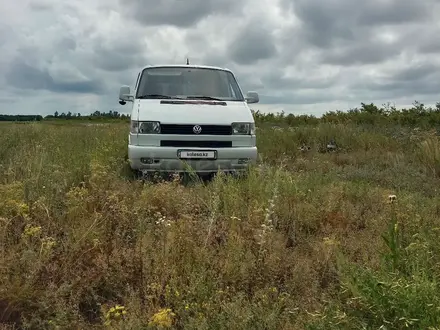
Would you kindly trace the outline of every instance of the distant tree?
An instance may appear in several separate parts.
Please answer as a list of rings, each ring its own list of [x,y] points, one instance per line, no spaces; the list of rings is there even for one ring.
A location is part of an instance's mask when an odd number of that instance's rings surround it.
[[[424,104],[418,101],[414,101],[413,105],[412,111],[413,112],[419,115],[425,114],[426,110]]]
[[[376,114],[384,112],[382,111],[384,110],[380,109],[375,105],[373,103],[369,104],[361,103],[361,112],[367,112],[365,113]]]

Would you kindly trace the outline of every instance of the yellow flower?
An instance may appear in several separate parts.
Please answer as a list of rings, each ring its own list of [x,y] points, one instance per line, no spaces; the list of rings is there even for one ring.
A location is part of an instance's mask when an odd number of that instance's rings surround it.
[[[115,306],[110,308],[107,312],[105,316],[105,325],[107,326],[111,326],[112,322],[114,321],[118,322],[123,320],[123,316],[127,313],[124,306],[117,305]]]
[[[23,203],[19,203],[18,206],[18,211],[20,215],[25,215],[29,213],[29,206],[27,204]]]
[[[326,237],[323,240],[324,244],[328,246],[332,246],[340,244],[339,243],[338,241],[332,238]]]
[[[168,327],[168,328],[172,326],[173,320],[175,313],[173,313],[171,309],[161,309],[161,310],[153,315],[150,319],[149,325],[152,326]]]
[[[46,237],[42,239],[42,248],[49,250],[55,246],[56,246],[57,243],[55,239],[51,237]]]
[[[25,227],[23,234],[23,236],[31,237],[39,235],[41,231],[41,226],[33,226],[29,224],[28,223]]]

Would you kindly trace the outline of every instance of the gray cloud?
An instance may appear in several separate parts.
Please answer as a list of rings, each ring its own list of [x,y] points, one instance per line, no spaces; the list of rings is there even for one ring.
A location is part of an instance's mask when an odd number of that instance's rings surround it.
[[[437,24],[420,24],[419,26],[409,31],[406,36],[408,41],[412,41],[406,46],[409,47],[412,45],[412,47],[416,52],[420,52],[426,54],[433,54],[440,53],[440,38],[438,37],[440,34],[440,26]]]
[[[369,25],[406,24],[423,21],[435,17],[433,15],[432,8],[435,4],[435,0],[416,1],[408,0],[392,0],[390,1],[374,0],[373,1],[365,2],[365,5],[360,7],[359,10],[358,23],[365,25]]]
[[[94,80],[72,81],[64,81],[56,80],[51,76],[47,70],[43,70],[33,67],[18,59],[12,63],[10,68],[6,73],[6,78],[8,83],[17,88],[23,89],[42,90],[46,90],[54,92],[77,93],[100,93],[105,89],[103,86],[103,82]]]
[[[295,14],[302,23],[302,27],[300,32],[304,39],[311,44],[318,47],[326,48],[339,41],[353,41],[356,37],[356,32],[351,25],[346,23],[352,13],[356,11],[353,1],[348,1],[345,4],[340,1],[331,0],[327,1],[309,0],[300,0],[293,2],[293,8]]]
[[[438,102],[438,92],[440,89],[440,65],[436,65],[428,63],[419,63],[412,67],[389,70],[383,72],[380,79],[369,77],[362,77],[362,84],[359,80],[351,85],[352,90],[362,95],[366,95],[367,92],[381,98],[387,98],[388,95],[392,95],[396,98],[415,97],[419,97],[422,95]]]
[[[0,99],[0,103],[8,104],[12,104],[17,102],[17,99],[13,97],[9,96],[1,96]]]
[[[69,50],[75,50],[77,46],[77,44],[75,40],[71,37],[64,37],[58,42],[58,46],[62,49]]]
[[[120,72],[135,67],[145,66],[146,60],[144,53],[147,49],[143,42],[132,42],[128,35],[123,39],[121,41],[115,40],[111,43],[100,42],[96,42],[93,51],[94,49],[93,63],[99,68],[108,71]]]
[[[365,43],[354,44],[347,47],[334,48],[322,54],[322,62],[324,63],[343,66],[380,63],[384,61],[400,54],[402,50],[393,44],[388,44],[377,42],[371,42],[365,41]]]
[[[418,99],[425,104],[438,102],[440,86],[440,29],[434,17],[440,17],[440,3],[436,0],[413,1],[407,0],[374,0],[362,3],[349,0],[280,0],[276,2],[265,0],[242,1],[186,0],[141,1],[137,0],[89,0],[77,0],[66,3],[54,0],[13,1],[0,12],[0,44],[2,48],[0,65],[0,113],[27,111],[52,113],[59,108],[61,99],[67,110],[79,109],[83,113],[97,109],[129,111],[129,106],[120,107],[117,101],[118,87],[123,84],[134,86],[138,70],[147,64],[184,63],[187,55],[192,63],[227,67],[234,72],[244,92],[255,90],[260,93],[261,104],[253,105],[254,109],[267,107],[287,110],[308,107],[312,110],[358,106],[362,102],[407,104],[408,100]]]
[[[398,71],[393,75],[388,78],[390,80],[395,81],[412,83],[413,82],[422,80],[426,78],[431,78],[436,75],[436,80],[440,75],[440,66],[430,63],[422,63],[417,65],[417,64],[412,67],[405,68]]]
[[[142,24],[150,26],[171,25],[181,27],[189,27],[196,24],[201,20],[205,18],[209,15],[218,14],[226,14],[238,9],[240,7],[234,0],[194,0],[190,1],[184,0],[163,0],[159,1],[153,0],[121,0],[121,4],[127,8],[127,14],[135,19]]]
[[[230,51],[230,56],[232,60],[239,64],[247,65],[251,65],[262,59],[268,59],[276,55],[277,50],[276,47],[274,37],[269,29],[261,25],[262,22],[254,21],[249,24],[236,36],[234,41],[229,45]]]
[[[419,97],[422,95],[429,98],[431,100],[438,102],[438,92],[440,89],[440,76],[438,73],[434,78],[424,79],[417,81],[398,81],[400,80],[383,82],[377,81],[371,81],[361,87],[367,87],[370,93],[374,93],[375,96],[381,98],[386,98],[390,99],[388,95],[392,95],[396,98],[402,98],[414,96],[415,97]],[[423,100],[418,100],[423,102]]]
[[[286,77],[284,72],[280,69],[276,69],[263,76],[261,80],[263,85],[268,86],[272,89],[281,90],[304,89],[316,89],[316,90],[328,88],[337,83],[337,74],[330,77],[314,77],[303,73],[299,72],[292,77]]]
[[[423,53],[433,54],[437,54],[440,53],[440,41],[438,38],[437,40],[433,40],[433,42],[426,43],[426,44],[421,46],[420,49]]]
[[[51,4],[49,1],[43,0],[32,0],[30,1],[29,2],[29,6],[31,10],[36,11],[45,11],[50,10],[51,6]]]
[[[435,17],[433,10],[435,4],[435,0],[418,1],[406,0],[392,0],[388,1],[374,0],[362,2],[347,0],[330,0],[325,2],[318,0],[283,0],[291,3],[291,9],[302,23],[301,33],[306,41],[312,45],[323,48],[356,42],[367,37],[371,31],[371,27],[375,27],[389,25],[405,25],[419,22],[428,21]]]

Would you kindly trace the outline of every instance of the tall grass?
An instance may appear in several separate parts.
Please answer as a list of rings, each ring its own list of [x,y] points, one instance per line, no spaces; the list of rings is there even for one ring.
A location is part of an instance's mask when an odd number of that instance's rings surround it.
[[[194,182],[184,186],[178,179],[154,183],[133,179],[125,159],[128,127],[126,123],[87,126],[80,123],[53,124],[44,122],[28,124],[1,124],[0,133],[0,323],[31,329],[97,328],[143,329],[165,327],[180,329],[355,329],[363,328],[411,329],[434,329],[440,321],[440,291],[438,287],[440,245],[438,239],[440,207],[438,167],[435,140],[423,132],[382,127],[322,122],[289,129],[260,123],[258,141],[262,159],[244,179],[220,175],[209,182]],[[339,147],[331,153],[324,147],[332,137]],[[396,194],[397,200],[390,204],[388,194]],[[311,147],[307,152],[298,149],[303,143]]]

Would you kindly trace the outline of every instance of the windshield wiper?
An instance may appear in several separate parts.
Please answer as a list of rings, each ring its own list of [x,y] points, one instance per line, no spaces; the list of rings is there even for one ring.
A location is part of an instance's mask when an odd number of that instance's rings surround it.
[[[205,96],[201,95],[200,96],[194,95],[186,96],[187,99],[198,99],[209,100],[224,101],[221,99],[209,96]]]
[[[136,97],[139,99],[181,99],[181,98],[174,96],[165,95],[157,94],[145,94],[147,95],[143,95]]]

